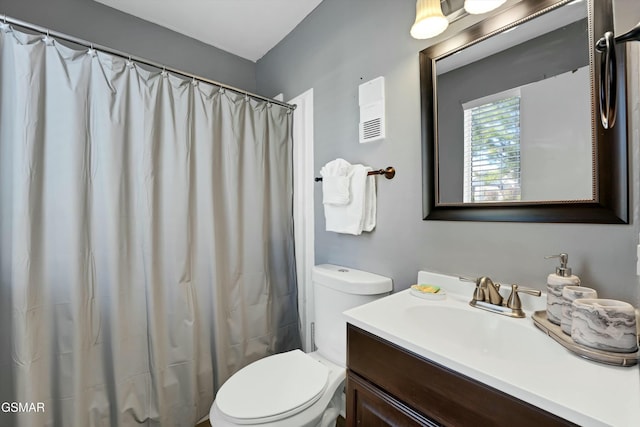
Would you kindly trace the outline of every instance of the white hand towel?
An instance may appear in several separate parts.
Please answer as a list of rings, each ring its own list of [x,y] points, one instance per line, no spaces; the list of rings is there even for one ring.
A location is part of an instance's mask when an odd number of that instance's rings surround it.
[[[367,178],[367,171],[365,167],[361,165],[352,165],[351,172],[350,186],[349,186],[351,198],[348,204],[340,205],[324,204],[325,217],[326,221],[326,230],[341,233],[360,235],[363,230],[365,206],[365,193]]]
[[[352,170],[351,163],[339,158],[329,162],[319,171],[323,179],[322,183],[323,193],[323,204],[346,205],[350,200],[350,181]]]
[[[376,215],[377,211],[376,204],[376,183],[375,176],[367,176],[366,178],[365,193],[363,223],[363,231],[371,232],[376,227]],[[370,167],[365,167],[367,172],[374,170]]]

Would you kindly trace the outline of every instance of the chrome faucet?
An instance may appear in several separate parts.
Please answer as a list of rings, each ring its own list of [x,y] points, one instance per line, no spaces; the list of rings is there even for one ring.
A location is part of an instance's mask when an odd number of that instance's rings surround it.
[[[511,284],[511,293],[505,302],[499,291],[501,285],[492,281],[489,277],[483,276],[475,280],[476,286],[472,299],[469,304],[474,307],[505,315],[512,317],[521,318],[525,317],[524,311],[522,310],[521,301],[518,294],[521,292],[536,296],[541,296],[541,291],[533,289],[522,287],[516,284]],[[466,278],[460,277],[460,280],[470,280]]]

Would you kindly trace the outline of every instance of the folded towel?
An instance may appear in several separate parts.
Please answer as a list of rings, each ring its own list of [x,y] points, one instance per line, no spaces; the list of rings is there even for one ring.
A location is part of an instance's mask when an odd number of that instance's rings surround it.
[[[325,176],[322,181],[323,195],[323,204],[342,205],[348,204],[350,199],[349,188],[350,180],[348,176]]]
[[[370,232],[376,227],[376,181],[374,176],[367,176],[366,178],[364,200],[363,231]],[[373,170],[371,167],[366,167],[367,172]]]
[[[365,208],[365,197],[367,178],[367,169],[361,165],[352,165],[349,191],[351,196],[349,203],[342,205],[324,204],[325,217],[326,221],[326,230],[341,233],[360,235],[363,231]]]
[[[322,183],[323,193],[323,204],[346,205],[350,200],[350,190],[349,190],[352,168],[351,163],[339,158],[329,162],[319,171],[323,179]]]
[[[360,235],[364,231],[372,231],[376,225],[376,185],[374,176],[368,176],[367,173],[373,169],[362,165],[351,165],[349,185],[350,201],[346,204],[340,205],[325,203],[324,207],[326,222],[326,230],[336,232],[356,235]]]

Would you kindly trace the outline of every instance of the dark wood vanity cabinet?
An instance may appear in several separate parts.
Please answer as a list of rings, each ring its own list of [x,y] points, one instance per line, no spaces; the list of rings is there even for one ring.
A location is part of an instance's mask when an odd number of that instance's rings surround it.
[[[417,427],[422,426],[439,426],[435,423],[391,396],[384,391],[362,379],[358,375],[350,374],[347,379],[347,396],[348,401],[347,420],[347,426],[361,426],[372,427],[395,426]]]
[[[421,357],[348,323],[347,332],[347,427],[410,426],[506,426],[533,427],[570,426],[575,425],[568,421]]]

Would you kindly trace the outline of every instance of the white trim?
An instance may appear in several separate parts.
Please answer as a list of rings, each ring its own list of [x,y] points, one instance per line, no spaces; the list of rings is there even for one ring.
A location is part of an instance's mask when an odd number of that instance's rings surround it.
[[[301,335],[304,352],[310,352],[314,350],[311,335],[311,324],[314,320],[313,299],[313,291],[311,275],[312,268],[315,262],[314,237],[314,169],[313,89],[311,89],[292,99],[289,103],[298,105],[294,112],[293,135],[293,172],[294,192],[293,196],[294,236],[296,252],[296,263],[298,287],[298,303],[301,327]]]

